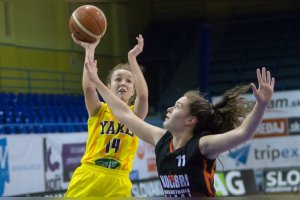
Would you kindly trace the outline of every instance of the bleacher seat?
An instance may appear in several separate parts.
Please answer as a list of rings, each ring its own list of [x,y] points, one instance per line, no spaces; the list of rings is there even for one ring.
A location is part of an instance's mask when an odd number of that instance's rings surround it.
[[[84,103],[84,97],[81,95],[51,94],[36,94],[28,93],[24,94],[20,93],[16,94],[12,93],[0,93],[0,124],[1,122],[0,134],[9,134],[32,133],[52,133],[77,132],[86,131],[85,125],[87,118],[87,112]]]

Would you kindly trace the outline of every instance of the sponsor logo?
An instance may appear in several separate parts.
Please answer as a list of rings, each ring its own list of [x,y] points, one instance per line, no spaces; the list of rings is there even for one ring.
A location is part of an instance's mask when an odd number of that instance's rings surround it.
[[[274,98],[269,102],[266,113],[267,112],[287,112],[283,110],[285,109],[283,108],[294,107],[300,106],[300,103],[298,106],[296,102],[297,101],[289,102],[289,99],[285,98],[278,98],[276,99]],[[253,105],[255,105],[256,101],[254,100],[250,100],[250,103]]]
[[[2,138],[1,140],[0,138],[0,196],[3,196],[5,186],[6,185],[4,184],[9,182],[9,170],[8,153],[7,142],[6,138]]]
[[[280,118],[276,119],[264,119],[257,129],[254,137],[257,138],[266,137],[283,136],[287,136],[288,134],[287,123],[287,119],[283,118]]]
[[[177,188],[186,187],[190,186],[188,176],[189,175],[186,174],[182,175],[160,175],[161,183],[162,181],[163,188]]]
[[[61,183],[62,179],[62,176],[59,170],[61,165],[58,161],[55,161],[55,153],[53,153],[53,148],[52,150],[51,144],[47,149],[46,138],[44,138],[43,144],[44,148],[43,149],[44,153],[45,173],[46,177],[45,179],[45,183],[46,191],[57,191],[62,189]]]
[[[300,186],[299,188],[300,182],[300,169],[298,168],[290,168],[288,169],[278,169],[266,170],[264,171],[265,183],[265,192],[268,193],[289,192],[299,192],[300,190]]]
[[[189,188],[188,188],[190,185],[187,173],[182,175],[160,175],[160,178],[165,195],[169,197],[191,197],[191,194]]]
[[[156,197],[163,196],[164,194],[161,184],[159,180],[160,179],[153,179],[151,180],[144,180],[136,182],[133,182],[132,188],[131,192],[133,197]]]
[[[244,146],[235,150],[230,152],[228,155],[228,156],[236,161],[236,166],[240,166],[238,165],[242,164],[246,165],[248,158],[250,149],[250,145],[245,145],[247,146]]]
[[[286,98],[279,98],[275,99],[275,98],[271,100],[268,106],[268,109],[273,109],[278,108],[282,109],[280,108],[285,108],[289,107],[289,100]]]
[[[253,159],[257,161],[269,161],[274,162],[279,160],[294,159],[299,159],[299,149],[297,148],[284,148],[280,149],[271,147],[272,146],[268,145],[267,144],[265,148],[261,147],[262,148],[252,147],[249,144],[230,152],[227,156],[236,161],[236,166],[245,165],[247,165],[248,160],[250,151],[250,147],[252,148],[254,156]]]
[[[97,160],[96,159],[95,164],[106,168],[114,169],[117,169],[120,165],[121,164],[117,161],[113,159],[106,158],[102,158]]]
[[[298,109],[300,106],[300,99],[291,99],[292,95],[296,94],[291,94],[287,92],[282,93],[278,92],[277,94],[281,94],[282,97],[285,96],[290,96],[290,98],[287,98],[273,97],[269,104],[268,105],[268,109],[265,111],[268,113],[287,113],[288,111],[288,109]],[[253,105],[255,104],[255,102],[254,100],[250,100]],[[248,97],[251,95],[246,95],[244,96]],[[299,93],[300,92],[297,92],[297,96]]]
[[[81,159],[85,151],[85,143],[80,143],[76,144],[64,144],[62,148],[62,152],[63,168],[63,181],[66,182],[70,181],[71,178],[75,169],[81,164]]]
[[[221,172],[217,172],[214,177],[214,184],[216,191],[217,196],[238,196],[248,194],[253,194],[258,193],[258,189],[257,189],[255,181],[254,172],[251,170],[244,170],[242,171],[233,171]]]
[[[51,161],[50,157],[51,159],[52,150],[53,149],[49,148],[46,155],[46,163],[47,161],[46,170],[47,172],[47,169],[50,169],[50,171],[54,171],[58,169],[59,169],[59,162],[55,161],[56,162],[51,162]]]
[[[289,125],[289,135],[299,135],[300,133],[300,118],[290,118],[288,119]]]
[[[289,108],[300,107],[300,99],[296,99],[292,100],[287,98],[273,98],[270,102],[268,106],[268,109],[272,109],[283,110],[286,108]]]
[[[57,174],[55,174],[53,178],[48,178],[46,181],[46,191],[57,191],[62,190],[62,184],[61,186],[62,179],[61,175]]]
[[[266,149],[260,149],[254,148],[254,158],[257,160],[268,160],[273,162],[279,159],[286,159],[295,158],[299,158],[298,148],[282,148],[284,149],[271,148],[268,144]]]
[[[60,173],[57,174],[57,169],[58,171],[60,167],[60,163],[57,161],[51,161],[52,150],[51,146],[46,152],[45,159],[46,164],[46,168],[47,178],[45,183],[46,187],[46,191],[55,191],[62,190],[61,181],[62,181],[62,177]]]

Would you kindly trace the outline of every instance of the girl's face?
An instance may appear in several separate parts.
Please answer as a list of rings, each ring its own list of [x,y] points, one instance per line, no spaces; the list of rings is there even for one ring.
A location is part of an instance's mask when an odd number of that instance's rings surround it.
[[[123,69],[119,69],[115,71],[114,71],[111,78],[111,82],[109,86],[108,86],[111,91],[116,94],[119,98],[125,102],[129,102],[128,101],[134,94],[134,82],[132,73],[130,71]]]
[[[165,120],[163,124],[165,128],[172,132],[173,131],[175,132],[182,131],[186,128],[187,124],[187,119],[188,121],[189,115],[188,98],[184,96],[177,100],[177,101],[174,106],[167,109],[167,114]]]

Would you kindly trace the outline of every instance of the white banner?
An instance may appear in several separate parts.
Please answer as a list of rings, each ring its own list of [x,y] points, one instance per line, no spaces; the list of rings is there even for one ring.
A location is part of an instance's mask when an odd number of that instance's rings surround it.
[[[264,118],[280,118],[295,117],[299,117],[300,115],[300,90],[296,90],[292,91],[285,91],[275,92],[273,95],[272,99],[264,116]],[[253,94],[247,94],[242,96],[249,100],[254,102],[255,98]],[[220,96],[212,98],[212,101],[215,105],[220,98]]]
[[[0,196],[9,196],[29,193],[40,192],[44,191],[45,187],[44,180],[44,165],[42,159],[43,155],[42,146],[42,137],[38,135],[15,135],[6,137],[0,136]]]
[[[0,196],[10,196],[44,192],[58,191],[67,189],[71,177],[75,169],[80,165],[80,161],[85,150],[85,146],[87,133],[82,133],[55,134],[23,135],[12,135],[4,137],[0,137]],[[135,159],[133,169],[131,176],[132,180],[136,180],[147,179],[153,177],[158,177],[157,173],[154,146],[148,144],[140,140],[138,152]]]
[[[70,179],[74,171],[80,164],[80,162],[85,150],[85,146],[87,137],[87,133],[76,133],[72,134],[51,134],[45,136],[44,151],[45,173],[45,181],[46,191],[56,191],[60,190],[67,189]]]
[[[254,139],[249,141],[244,144],[237,147],[233,149],[229,152],[222,153],[219,157],[220,163],[217,164],[217,170],[223,171],[221,170],[246,169],[257,169],[277,167],[281,167],[300,166],[300,151],[299,153],[300,145],[300,136],[294,136],[290,137],[284,137],[270,138]]]

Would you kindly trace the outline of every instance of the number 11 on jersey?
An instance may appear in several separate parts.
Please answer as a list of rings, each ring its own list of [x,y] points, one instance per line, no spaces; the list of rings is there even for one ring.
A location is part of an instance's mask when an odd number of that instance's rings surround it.
[[[184,167],[185,165],[185,155],[180,155],[175,158],[178,160],[178,167]]]

